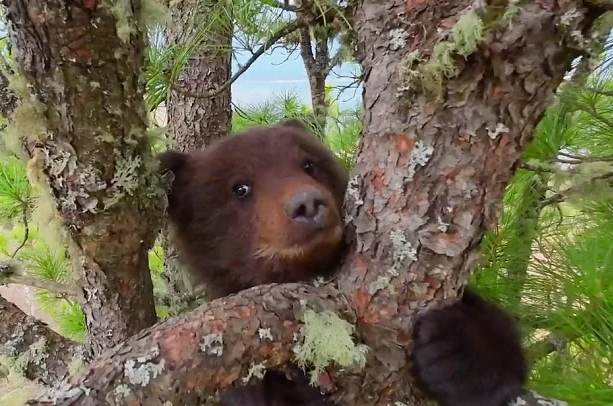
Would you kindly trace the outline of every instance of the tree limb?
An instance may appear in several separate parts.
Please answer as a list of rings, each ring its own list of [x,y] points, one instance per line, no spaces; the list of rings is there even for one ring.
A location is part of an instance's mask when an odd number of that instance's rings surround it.
[[[136,402],[144,406],[171,402],[175,404],[201,404],[214,395],[218,389],[223,390],[233,384],[244,385],[256,366],[264,364],[267,368],[279,367],[292,359],[292,351],[300,325],[298,321],[306,307],[318,312],[330,310],[353,323],[353,314],[343,296],[336,290],[328,287],[320,288],[297,284],[262,286],[243,291],[238,294],[215,300],[187,314],[166,320],[138,334],[91,363],[83,372],[62,384],[62,396],[56,391],[54,400],[51,395],[28,403],[32,405],[99,405],[115,398],[115,405],[127,405]],[[223,343],[223,348],[218,353],[203,343],[211,342],[218,333]],[[261,328],[272,335],[272,341],[260,334]],[[148,374],[146,380],[138,372]]]
[[[78,290],[73,286],[58,282],[46,280],[29,276],[13,274],[0,279],[1,285],[8,285],[12,284],[23,285],[37,288],[47,290],[51,292],[63,295],[76,296],[78,295]]]
[[[195,98],[205,98],[214,97],[220,94],[234,83],[241,75],[245,73],[254,62],[279,40],[285,36],[297,30],[302,27],[306,26],[307,22],[301,19],[298,19],[289,23],[280,29],[265,41],[265,43],[256,50],[253,54],[232,76],[229,81],[228,81],[216,89],[205,93],[194,92],[181,88],[174,83],[172,89],[184,95]]]
[[[48,386],[60,381],[69,373],[69,365],[74,359],[86,363],[88,356],[84,347],[65,338],[50,329],[45,323],[41,322],[26,314],[15,305],[0,296],[0,348],[0,354],[15,358],[17,362],[11,367],[18,368],[25,377]]]
[[[514,401],[510,402],[509,406],[568,406],[568,403],[566,402],[551,398],[547,398],[540,395],[534,391],[526,391],[522,396],[518,398]]]
[[[541,340],[534,343],[527,348],[526,352],[531,362],[534,363],[544,358],[550,354],[554,352],[560,351],[567,347],[569,341],[573,341],[568,339],[561,337],[554,333],[549,333]],[[577,336],[572,339],[578,338],[578,334]]]
[[[570,187],[551,196],[543,200],[540,205],[543,207],[550,205],[559,203],[563,201],[571,195],[576,193],[582,190],[587,187],[592,186],[596,181],[608,179],[613,178],[613,172],[609,172],[604,174],[598,175],[578,184],[578,185]]]
[[[281,9],[286,11],[297,12],[300,8],[293,5],[289,4],[290,3],[286,0],[282,3],[274,0],[267,0],[262,2],[265,3],[265,4],[275,8]],[[302,5],[301,8],[303,8],[307,5]]]

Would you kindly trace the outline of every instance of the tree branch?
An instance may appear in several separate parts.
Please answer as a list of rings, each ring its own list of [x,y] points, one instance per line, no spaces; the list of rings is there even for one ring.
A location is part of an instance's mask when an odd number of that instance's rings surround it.
[[[613,161],[613,155],[597,156],[585,156],[567,153],[559,150],[558,154],[573,161],[567,162],[565,163],[578,164],[584,162],[606,162]]]
[[[29,276],[13,274],[0,279],[0,285],[8,285],[12,284],[23,285],[37,288],[47,290],[51,292],[63,295],[76,296],[78,295],[78,291],[76,287],[58,282],[46,280]]]
[[[326,77],[327,77],[334,68],[335,67],[341,64],[345,56],[345,50],[341,46],[337,51],[332,57],[329,61],[327,66],[324,72]]]
[[[11,256],[12,259],[14,259],[20,250],[25,246],[28,241],[30,232],[28,218],[28,207],[25,202],[21,201],[22,207],[22,222],[24,226],[24,236],[22,241],[18,247],[14,251]]]
[[[296,12],[301,8],[295,7],[297,6],[292,5],[286,0],[282,3],[274,0],[266,0],[265,4],[275,8],[281,9],[287,11]],[[305,5],[301,6],[305,8]]]
[[[19,361],[18,366],[25,377],[48,386],[62,380],[69,372],[69,365],[74,359],[87,363],[88,354],[83,346],[66,339],[49,328],[45,323],[41,322],[26,314],[15,305],[0,296],[0,348],[0,354],[15,358]]]
[[[174,404],[200,404],[220,390],[226,389],[233,384],[243,385],[260,364],[268,368],[280,367],[292,359],[292,351],[300,325],[298,321],[306,307],[318,312],[329,310],[354,323],[353,315],[345,299],[337,290],[327,287],[320,288],[297,284],[259,286],[212,302],[185,315],[166,320],[142,332],[91,363],[85,371],[62,384],[62,397],[55,391],[55,398],[45,397],[28,404],[96,405],[106,403],[109,397],[114,397],[117,405],[127,405],[136,402],[144,406],[170,402]],[[222,348],[215,346],[215,336],[223,341]],[[274,340],[266,338],[270,332]],[[118,392],[130,397],[117,396]],[[266,334],[260,334],[262,328]]]
[[[595,176],[575,186],[570,187],[551,196],[543,200],[540,205],[542,207],[562,202],[571,195],[580,191],[587,187],[592,186],[596,181],[608,179],[613,178],[613,172],[609,172],[601,175]]]
[[[509,403],[509,406],[569,406],[566,402],[551,398],[546,398],[540,395],[534,391],[527,391],[520,397],[513,401]]]
[[[234,385],[245,385],[259,379],[257,371],[262,367],[279,369],[292,360],[303,312],[308,308],[317,312],[332,311],[353,324],[357,321],[344,296],[337,290],[329,286],[319,288],[300,284],[259,286],[225,298],[215,300],[185,315],[166,320],[144,331],[95,360],[81,373],[59,384],[61,391],[56,388],[37,400],[29,400],[28,405],[92,406],[104,403],[112,396],[115,400],[114,405],[130,405],[136,402],[142,406],[157,405],[167,402],[174,404],[199,404]],[[341,373],[333,371],[332,386],[342,387],[349,376],[353,380],[363,377],[364,372],[356,368],[350,368]],[[514,404],[519,405],[541,406],[543,398],[533,392],[527,392]],[[348,405],[342,394],[337,394],[337,404]],[[221,347],[216,345],[215,337],[221,339]],[[274,338],[269,341],[268,332]]]
[[[534,343],[527,348],[526,352],[528,356],[532,363],[537,362],[552,353],[563,349],[567,346],[569,341],[573,341],[565,338],[560,338],[557,334],[553,333],[548,333],[543,339],[539,341]]]
[[[266,41],[261,47],[256,50],[253,54],[232,76],[229,81],[228,81],[213,91],[202,93],[189,91],[181,88],[174,83],[172,89],[184,95],[195,98],[207,98],[214,97],[220,94],[233,84],[238,78],[248,70],[250,66],[274,44],[283,37],[306,25],[306,21],[299,19],[285,25],[270,37]]]

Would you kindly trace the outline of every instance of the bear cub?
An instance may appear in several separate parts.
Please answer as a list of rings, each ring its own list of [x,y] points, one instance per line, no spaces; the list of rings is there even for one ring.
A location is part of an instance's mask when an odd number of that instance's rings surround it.
[[[345,251],[342,206],[349,175],[331,151],[297,120],[288,120],[274,126],[255,128],[228,137],[202,151],[187,154],[169,150],[160,155],[161,171],[172,171],[174,179],[168,195],[168,215],[174,230],[182,261],[192,275],[203,284],[211,297],[219,298],[257,285],[303,281],[334,273]],[[501,309],[479,297],[475,292],[466,291],[460,301],[441,309],[431,310],[420,316],[414,330],[413,369],[419,385],[427,394],[444,406],[503,406],[522,393],[527,375],[527,369],[515,321]],[[304,373],[294,368],[289,377],[277,371],[267,371],[263,380],[257,385],[232,387],[221,398],[221,406],[321,406],[331,404],[328,398],[309,385]]]
[[[256,285],[302,281],[329,273],[339,261],[343,239],[342,206],[348,175],[332,152],[295,120],[289,120],[275,127],[255,128],[226,138],[202,151],[186,154],[169,150],[160,156],[162,171],[171,170],[175,177],[168,198],[168,214],[175,233],[182,261],[193,276],[205,286],[208,294],[215,299]]]

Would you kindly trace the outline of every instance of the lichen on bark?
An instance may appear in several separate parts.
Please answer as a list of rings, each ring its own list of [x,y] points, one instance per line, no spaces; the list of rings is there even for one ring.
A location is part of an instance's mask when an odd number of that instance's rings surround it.
[[[83,2],[21,0],[4,1],[11,39],[20,73],[29,84],[30,102],[41,107],[35,111],[44,124],[46,136],[24,141],[28,154],[42,173],[42,179],[49,189],[69,236],[69,252],[82,289],[79,299],[85,315],[90,340],[96,353],[113,346],[156,321],[147,256],[158,228],[164,201],[156,169],[157,164],[146,136],[147,120],[143,99],[144,87],[143,66],[144,38],[143,27],[132,19],[120,22],[115,15],[96,1]],[[140,12],[140,1],[122,2],[134,16]],[[121,39],[117,34],[117,23],[128,24],[132,27]]]

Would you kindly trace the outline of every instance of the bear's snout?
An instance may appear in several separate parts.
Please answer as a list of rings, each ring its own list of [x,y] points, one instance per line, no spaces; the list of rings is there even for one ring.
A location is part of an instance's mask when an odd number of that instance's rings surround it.
[[[329,206],[322,192],[316,189],[308,189],[295,192],[288,198],[286,206],[286,214],[291,221],[305,225],[313,229],[323,229],[330,223]]]

